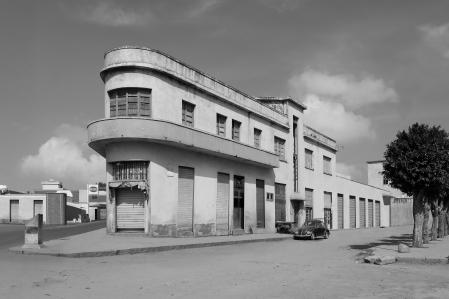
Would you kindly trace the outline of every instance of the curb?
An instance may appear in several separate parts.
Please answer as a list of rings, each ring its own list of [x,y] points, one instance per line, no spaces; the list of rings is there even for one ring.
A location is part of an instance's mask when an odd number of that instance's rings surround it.
[[[34,250],[28,250],[21,247],[14,247],[9,249],[9,251],[19,254],[30,255],[42,255],[62,257],[73,258],[79,258],[96,257],[109,256],[133,254],[157,252],[186,249],[219,246],[240,244],[262,242],[282,241],[285,240],[290,239],[290,237],[279,237],[275,238],[258,239],[248,240],[235,240],[218,242],[198,243],[175,245],[170,245],[146,247],[131,248],[127,249],[108,250],[102,251],[66,253],[58,252],[41,252]]]
[[[409,257],[402,257],[396,256],[396,262],[400,263],[415,264],[449,264],[449,259],[447,258],[431,258],[423,257],[425,258]]]

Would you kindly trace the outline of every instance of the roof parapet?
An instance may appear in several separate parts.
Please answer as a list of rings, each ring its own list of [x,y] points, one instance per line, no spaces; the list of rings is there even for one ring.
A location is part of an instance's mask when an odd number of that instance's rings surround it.
[[[335,151],[337,151],[337,144],[335,140],[310,127],[306,125],[304,125],[303,136],[308,138]]]

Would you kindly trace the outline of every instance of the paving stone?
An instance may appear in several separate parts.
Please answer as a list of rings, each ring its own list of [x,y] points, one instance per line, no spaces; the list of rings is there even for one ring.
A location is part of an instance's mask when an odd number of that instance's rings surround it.
[[[392,256],[382,256],[374,261],[374,264],[381,265],[391,264],[396,262],[396,257]]]
[[[401,243],[398,246],[398,252],[401,253],[408,253],[410,252],[410,248],[406,245]]]
[[[379,256],[375,255],[371,255],[364,258],[365,263],[369,263],[374,264],[375,261],[380,258]]]

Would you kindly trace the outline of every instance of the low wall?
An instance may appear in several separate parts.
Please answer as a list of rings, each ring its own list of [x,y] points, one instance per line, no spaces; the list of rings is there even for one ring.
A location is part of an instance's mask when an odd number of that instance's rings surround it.
[[[413,214],[413,198],[392,198],[390,205],[390,225],[393,226],[409,225],[414,223]]]

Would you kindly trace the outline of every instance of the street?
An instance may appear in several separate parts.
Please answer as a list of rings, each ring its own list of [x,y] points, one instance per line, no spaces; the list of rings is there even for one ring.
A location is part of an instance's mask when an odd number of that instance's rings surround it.
[[[0,253],[0,261],[3,270],[0,277],[0,298],[83,298],[280,298],[449,298],[449,268],[445,265],[420,265],[398,264],[379,266],[357,262],[357,255],[372,244],[387,243],[394,239],[406,237],[412,231],[410,226],[381,229],[333,231],[329,240],[301,241],[292,240],[213,247],[131,255],[76,259],[45,256],[28,256],[4,252]]]
[[[105,221],[97,221],[93,222],[85,223],[62,225],[54,226],[44,226],[43,240],[46,241],[54,239],[66,237],[72,235],[79,234],[90,231],[105,227]],[[24,238],[24,224],[0,224],[0,251],[7,249],[11,247],[23,244]]]

